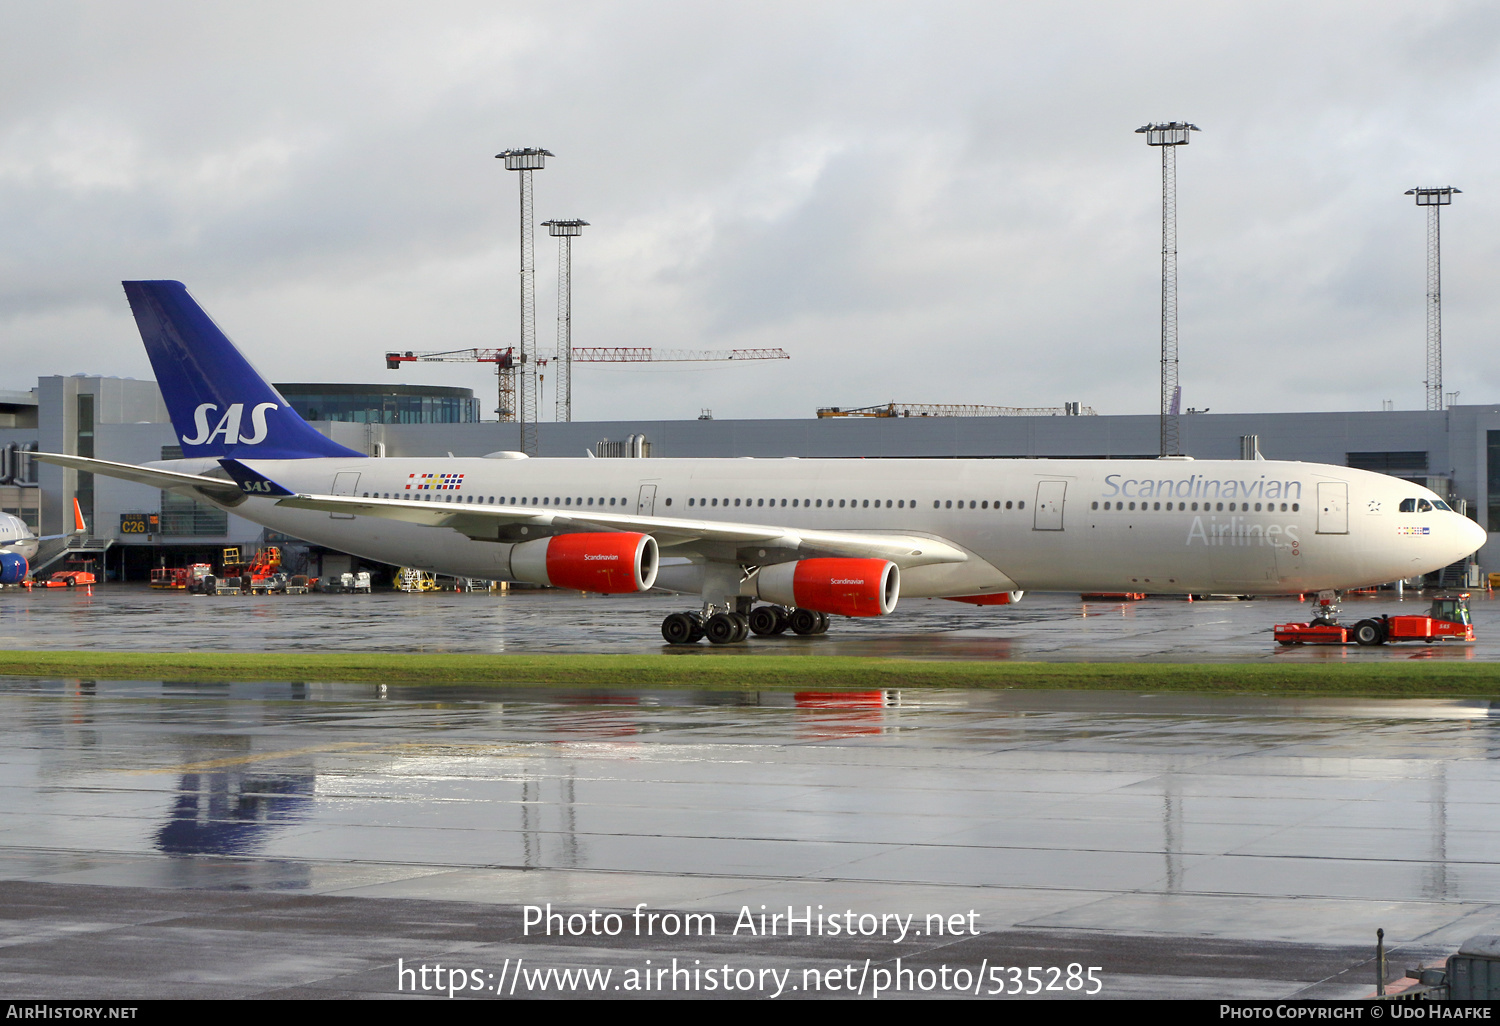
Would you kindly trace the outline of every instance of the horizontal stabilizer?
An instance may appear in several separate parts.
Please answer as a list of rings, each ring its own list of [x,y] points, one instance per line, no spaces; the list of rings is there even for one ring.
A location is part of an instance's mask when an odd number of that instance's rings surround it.
[[[40,462],[98,474],[160,489],[200,494],[227,505],[234,505],[244,501],[245,494],[235,482],[217,478],[69,455],[70,454],[33,453],[33,458]]]
[[[218,461],[235,480],[246,494],[264,496],[290,496],[294,493],[271,480],[258,472],[253,470],[237,460],[225,458]]]

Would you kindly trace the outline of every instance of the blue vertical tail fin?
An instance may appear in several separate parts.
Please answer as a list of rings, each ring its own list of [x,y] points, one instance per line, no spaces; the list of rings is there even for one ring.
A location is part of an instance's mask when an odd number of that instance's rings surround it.
[[[311,427],[253,367],[178,281],[128,281],[122,283],[185,456],[278,459],[360,456],[364,455],[335,442]]]

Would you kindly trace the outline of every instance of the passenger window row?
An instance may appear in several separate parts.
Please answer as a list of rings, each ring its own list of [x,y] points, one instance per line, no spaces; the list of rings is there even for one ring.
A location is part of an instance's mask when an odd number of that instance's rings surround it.
[[[826,508],[872,508],[872,502],[874,508],[916,508],[916,500],[822,499],[774,499],[744,499],[736,498],[732,500],[733,507],[761,507],[824,508],[826,503]],[[690,497],[687,501],[689,507],[731,507],[731,498]]]
[[[427,492],[419,493],[376,493],[372,497],[399,500],[473,504],[565,507],[596,506],[624,507],[628,505],[628,499],[611,497],[520,497],[457,495]],[[804,508],[877,508],[916,509],[916,500],[847,499],[725,498],[694,497],[688,499],[688,507],[739,507],[750,508],[779,507]],[[998,500],[956,500],[956,508],[1001,510],[1003,501]],[[1003,504],[1005,510],[1025,510],[1025,500],[1006,500]],[[933,500],[933,509],[955,509],[955,500]],[[673,499],[665,498],[664,505],[670,507]],[[370,498],[373,494],[365,491],[361,497]]]
[[[1200,502],[1167,502],[1164,510],[1161,502],[1149,503],[1142,500],[1139,504],[1139,511],[1200,511]],[[1204,501],[1201,505],[1203,512],[1252,512],[1252,504],[1247,502],[1212,503]],[[1104,501],[1103,510],[1137,510],[1138,502]],[[1253,503],[1253,512],[1278,512],[1278,503]],[[1287,503],[1283,502],[1279,504],[1279,512],[1300,512],[1300,503]],[[1098,510],[1101,504],[1096,501],[1091,504],[1091,509]]]
[[[966,500],[957,500],[956,509],[991,509],[991,500]],[[954,500],[934,500],[933,509],[945,508],[955,508]],[[1014,509],[1023,510],[1027,504],[1023,501],[1014,501]],[[1013,500],[1006,500],[1004,504],[1004,509],[1009,510],[1013,508]],[[1000,500],[993,500],[993,508],[998,511],[1002,508]]]
[[[435,501],[467,504],[553,506],[606,506],[606,497],[581,497],[511,497],[507,500],[506,496],[461,496],[448,494]],[[434,501],[431,493],[395,493],[377,493],[372,497],[389,499],[404,499],[408,501]],[[625,506],[629,501],[625,498],[609,497],[607,501],[607,506]],[[372,493],[364,492],[361,497],[370,498]]]

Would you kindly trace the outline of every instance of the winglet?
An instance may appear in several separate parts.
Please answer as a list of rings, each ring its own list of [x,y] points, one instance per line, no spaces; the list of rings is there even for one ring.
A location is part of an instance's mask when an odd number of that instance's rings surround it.
[[[78,534],[86,534],[87,530],[78,499],[75,497],[73,501],[74,511],[74,526],[73,533]]]
[[[246,494],[254,496],[269,496],[284,497],[296,494],[234,459],[223,458],[218,461]]]

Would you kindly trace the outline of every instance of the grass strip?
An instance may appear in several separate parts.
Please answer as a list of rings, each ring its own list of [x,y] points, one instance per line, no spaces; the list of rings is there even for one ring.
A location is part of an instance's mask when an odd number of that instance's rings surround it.
[[[1407,658],[1353,663],[1275,662],[1232,664],[1062,663],[906,660],[857,657],[746,655],[703,649],[667,654],[605,655],[563,655],[424,653],[305,653],[0,651],[0,675],[106,679],[156,679],[186,681],[324,681],[405,684],[509,684],[661,688],[680,687],[748,690],[850,688],[1004,688],[1150,691],[1421,698],[1500,698],[1500,663],[1479,663],[1440,658]]]

